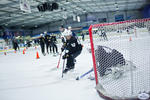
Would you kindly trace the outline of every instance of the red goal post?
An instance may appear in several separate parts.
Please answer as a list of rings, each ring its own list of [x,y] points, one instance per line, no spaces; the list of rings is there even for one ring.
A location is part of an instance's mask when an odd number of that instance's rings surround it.
[[[145,43],[142,41],[146,41],[146,42],[145,46],[143,46],[144,50],[149,49],[150,47],[149,43],[147,43],[149,41],[150,41],[149,37],[147,39],[147,36],[149,36],[150,27],[150,18],[146,18],[148,19],[139,19],[123,21],[119,22],[107,23],[96,24],[94,25],[90,25],[89,30],[89,35],[91,47],[92,58],[93,62],[94,73],[95,75],[96,87],[98,87],[102,88],[102,91],[97,89],[97,90],[100,95],[101,96],[108,100],[140,100],[138,97],[139,94],[136,92],[144,92],[146,91],[146,94],[150,94],[150,90],[148,91],[146,90],[144,91],[145,88],[147,88],[145,85],[145,87],[143,90],[143,91],[139,89],[139,90],[137,89],[134,94],[134,90],[133,88],[137,86],[138,82],[136,84],[136,80],[137,76],[138,78],[142,76],[138,76],[138,74],[131,69],[132,71],[129,73],[132,75],[129,75],[131,80],[130,84],[131,88],[130,87],[129,91],[133,92],[127,96],[122,97],[117,95],[111,95],[107,94],[105,90],[103,89],[107,89],[111,90],[110,87],[105,88],[105,85],[103,88],[103,84],[102,86],[101,81],[103,81],[103,79],[99,74],[99,72],[97,66],[96,53],[95,55],[96,49],[95,44],[99,43],[98,44],[98,45],[102,43],[104,46],[109,46],[111,44],[111,46],[113,49],[117,49],[115,47],[119,44],[114,44],[117,42],[113,42],[114,40],[116,41],[116,39],[112,40],[109,40],[109,37],[107,40],[112,42],[108,44],[107,45],[107,41],[98,41],[94,42],[95,40],[94,36],[92,35],[99,33],[97,32],[102,33],[101,31],[104,30],[106,34],[112,32],[113,32],[117,33],[118,29],[120,31],[124,30],[123,35],[125,35],[124,37],[128,37],[128,39],[133,37],[134,38],[136,42],[132,42],[127,41],[127,38],[123,41],[126,41],[126,44],[130,46],[129,47],[132,45],[133,46],[131,49],[131,50],[135,48],[139,48],[140,47],[135,44],[138,44],[138,41]],[[132,30],[130,29],[134,30],[134,35],[128,35],[124,32],[127,30]],[[140,56],[135,56],[138,58],[134,59],[133,57],[128,57],[130,58],[128,59],[133,61],[139,59]],[[139,37],[143,37],[138,39],[140,39],[141,40],[137,40],[137,36],[138,37],[136,32],[138,32],[144,36],[139,35]],[[150,77],[148,77],[149,80],[146,81],[149,81],[145,84],[148,85],[150,85],[150,81]],[[118,83],[119,85],[117,86],[124,86],[119,84],[122,82],[113,82],[117,85]],[[120,42],[120,40],[124,40],[123,39],[119,37],[118,42]],[[129,53],[131,53],[134,51],[129,51]],[[148,73],[149,76],[150,74],[150,72],[146,72]],[[148,89],[150,89],[150,87],[148,86]],[[125,42],[121,44],[123,45]],[[146,54],[142,55],[145,56]],[[93,31],[97,30],[96,31],[96,32]],[[113,35],[113,33],[110,34]],[[147,53],[148,55],[150,54],[148,53]],[[130,56],[130,54],[129,55],[126,56]],[[147,59],[150,60],[150,58]],[[147,70],[150,71],[150,69]],[[139,31],[136,30],[138,29]],[[140,31],[143,30],[145,31]],[[111,36],[110,37],[114,37],[112,36]],[[134,46],[136,45],[137,47]],[[149,64],[148,66],[150,67]],[[138,67],[137,69],[139,70]],[[148,99],[149,100],[150,100],[150,98]],[[144,66],[146,66],[145,64]],[[125,92],[127,92],[126,90]],[[114,45],[116,46],[113,46]],[[137,74],[134,74],[135,73]],[[121,95],[121,92],[120,93]]]

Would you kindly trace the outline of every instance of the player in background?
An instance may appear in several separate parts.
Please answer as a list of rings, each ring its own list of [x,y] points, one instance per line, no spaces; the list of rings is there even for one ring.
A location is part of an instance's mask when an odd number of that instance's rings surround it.
[[[17,51],[17,49],[20,50],[18,43],[16,39],[15,39],[12,41],[14,50]]]
[[[64,34],[68,32],[69,31],[65,28],[64,28],[63,24],[59,29],[61,34],[62,43],[64,44],[66,41],[66,37],[65,39]]]
[[[49,49],[50,43],[48,42],[50,42],[49,38],[50,40],[50,36],[46,33],[48,32],[44,32],[45,38],[46,49],[48,54],[49,54]]]
[[[108,40],[106,33],[104,29],[101,30],[101,35],[104,39],[105,40],[109,41]]]
[[[49,40],[50,53],[52,53],[52,40],[51,42],[52,35],[50,33]]]
[[[54,55],[57,54],[58,54],[58,50],[57,43],[56,35],[54,34],[52,34],[51,39],[51,43],[53,50]]]
[[[127,31],[127,34],[130,34],[128,27],[126,31]]]
[[[84,33],[81,33],[82,39],[83,42],[85,39]]]
[[[136,39],[137,37],[137,28],[138,27],[134,26],[134,31]]]
[[[64,69],[63,73],[67,73],[69,70],[74,69],[75,65],[75,58],[80,55],[80,54],[82,50],[82,46],[77,40],[73,35],[72,37],[72,33],[69,31],[67,31],[67,32],[63,34],[66,40],[66,41],[62,47],[61,49],[63,53],[64,50],[66,50],[65,53],[62,58],[65,59],[67,59],[67,62],[65,70]]]
[[[39,42],[41,47],[41,51],[44,56],[46,55],[45,52],[45,40],[43,34],[40,34]]]

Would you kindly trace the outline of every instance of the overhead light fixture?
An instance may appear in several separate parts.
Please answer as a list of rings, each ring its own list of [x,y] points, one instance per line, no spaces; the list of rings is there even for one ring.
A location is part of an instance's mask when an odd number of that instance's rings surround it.
[[[67,1],[63,4],[69,4],[70,3],[69,0],[65,0]]]
[[[84,14],[86,11],[87,10],[83,10]]]
[[[42,14],[41,17],[44,17]]]
[[[118,6],[118,3],[113,4],[116,6]]]
[[[5,26],[8,26],[7,22],[6,24],[5,22]]]
[[[11,15],[10,13],[8,17],[11,17]]]
[[[117,5],[116,10],[119,10],[119,7]]]

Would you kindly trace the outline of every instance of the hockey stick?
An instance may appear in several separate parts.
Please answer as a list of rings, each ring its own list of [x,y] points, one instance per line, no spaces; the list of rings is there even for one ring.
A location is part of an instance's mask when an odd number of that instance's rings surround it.
[[[62,51],[59,58],[59,60],[57,66],[58,69],[59,67],[62,54]]]
[[[65,63],[65,58],[63,62],[62,74],[62,78],[63,78],[63,74]],[[66,50],[65,48],[65,52],[66,54]]]
[[[65,58],[63,62],[62,74],[62,78],[63,78],[63,74],[65,63]]]
[[[82,75],[77,77],[76,80],[79,80],[85,76],[93,71],[93,67],[92,69]]]

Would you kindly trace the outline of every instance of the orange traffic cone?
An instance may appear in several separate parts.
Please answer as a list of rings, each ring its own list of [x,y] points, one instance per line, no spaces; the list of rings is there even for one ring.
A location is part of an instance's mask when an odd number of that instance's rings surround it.
[[[23,54],[25,54],[25,50],[23,50]]]
[[[16,51],[13,52],[16,53]]]
[[[37,51],[36,55],[36,59],[37,59],[41,58],[39,57],[39,53]]]
[[[5,51],[4,54],[5,55],[7,55]]]
[[[130,35],[129,41],[132,41],[132,39]]]

